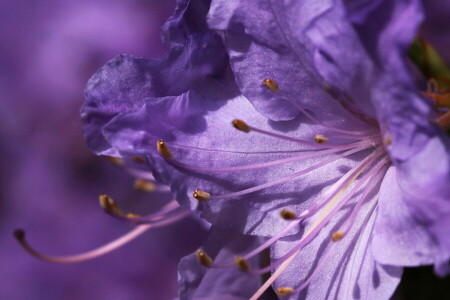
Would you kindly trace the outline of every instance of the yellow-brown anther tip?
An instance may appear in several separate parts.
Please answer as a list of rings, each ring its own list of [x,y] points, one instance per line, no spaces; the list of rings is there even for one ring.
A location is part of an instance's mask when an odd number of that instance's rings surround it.
[[[243,271],[248,271],[252,268],[251,267],[248,261],[243,258],[239,256],[236,256],[234,260],[235,263],[238,267],[240,269]]]
[[[331,236],[331,240],[334,242],[340,241],[344,236],[346,234],[342,231],[338,231],[334,232]]]
[[[201,201],[206,201],[210,199],[211,197],[211,195],[207,192],[200,190],[195,190],[193,193],[193,197],[198,200]]]
[[[105,194],[101,194],[103,195],[99,195],[99,200],[100,204],[104,209],[108,209],[113,205],[115,204],[114,200]]]
[[[25,237],[25,231],[21,229],[18,229],[14,230],[14,236],[17,240],[22,241]]]
[[[120,158],[116,157],[108,156],[104,156],[108,161],[118,166],[123,166],[124,164],[124,160]]]
[[[384,145],[386,146],[390,146],[392,143],[392,137],[391,135],[387,135],[384,139]]]
[[[134,188],[141,191],[146,192],[151,192],[155,190],[156,189],[156,185],[153,183],[149,181],[141,179],[136,179],[134,183]]]
[[[246,133],[250,132],[251,128],[243,121],[238,119],[236,119],[232,121],[232,125],[237,129]]]
[[[161,156],[165,157],[163,158],[172,159],[173,157],[173,156],[165,142],[162,140],[158,140],[157,143],[157,150]]]
[[[125,216],[125,217],[130,218],[138,218],[142,216],[132,213],[127,213]]]
[[[146,161],[144,158],[137,156],[133,157],[130,159],[137,163],[145,163]]]
[[[211,258],[207,255],[205,251],[201,250],[197,250],[196,253],[196,257],[199,263],[203,265],[208,267],[212,265],[213,262]]]
[[[272,79],[268,78],[267,78],[263,80],[263,85],[270,90],[270,91],[275,93],[279,91],[279,87],[277,83]]]
[[[280,211],[280,215],[283,219],[288,220],[292,220],[297,218],[297,216],[295,212],[291,210],[287,209],[283,209]]]
[[[316,134],[314,138],[314,141],[319,144],[321,144],[326,143],[329,139],[325,137],[326,136],[320,134]]]
[[[290,294],[294,292],[293,288],[289,287],[281,287],[276,290],[276,294],[279,296],[285,296]]]

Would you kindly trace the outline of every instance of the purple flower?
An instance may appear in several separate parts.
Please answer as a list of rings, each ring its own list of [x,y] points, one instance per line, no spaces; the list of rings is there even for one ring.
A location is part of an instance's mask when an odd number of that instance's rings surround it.
[[[165,26],[164,36],[172,51],[165,56],[151,61],[121,55],[107,64],[92,77],[86,89],[86,102],[81,111],[88,143],[95,153],[122,157],[145,156],[150,170],[157,180],[169,185],[181,205],[199,211],[201,216],[219,228],[238,231],[244,234],[267,237],[266,241],[242,254],[234,263],[255,277],[273,271],[267,281],[253,294],[252,299],[258,298],[272,285],[279,295],[303,299],[389,299],[400,280],[403,266],[434,264],[438,274],[447,274],[450,254],[449,228],[450,212],[450,170],[449,141],[443,130],[429,120],[432,101],[420,96],[409,70],[406,53],[422,20],[422,7],[418,1],[354,1],[347,5],[339,1],[227,1],[215,0],[210,4],[206,1],[180,1],[176,14]],[[260,267],[251,261],[270,247],[272,260],[268,266]],[[233,261],[219,258],[207,263],[200,263],[226,271]],[[202,271],[181,264],[181,273],[196,272],[197,277]],[[198,280],[193,276],[191,283],[190,288],[197,287]]]

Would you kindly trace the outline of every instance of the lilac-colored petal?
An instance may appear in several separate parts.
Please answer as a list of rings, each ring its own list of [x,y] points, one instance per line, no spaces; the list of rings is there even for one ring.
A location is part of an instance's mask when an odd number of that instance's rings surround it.
[[[227,60],[219,37],[213,33],[206,33],[193,35],[188,38],[184,47],[174,47],[167,55],[151,60],[120,55],[108,63],[92,76],[87,85],[85,93],[86,100],[81,110],[81,114],[84,124],[85,137],[88,145],[95,153],[105,155],[119,155],[110,146],[106,140],[99,134],[103,125],[104,125],[117,115],[135,110],[142,106],[146,97],[155,96],[179,95],[189,89],[197,87],[201,89],[203,85],[210,85],[220,77],[224,72]]]
[[[327,226],[323,228],[315,239],[301,251],[282,274],[275,282],[275,288],[286,286],[297,288],[315,272],[309,285],[299,294],[287,298],[292,299],[388,299],[393,294],[402,274],[402,268],[380,264],[374,258],[371,248],[373,228],[377,214],[373,207],[377,195],[372,195],[371,199],[363,205],[351,229],[340,241],[332,242],[330,238],[332,233],[343,228],[352,208],[339,211]],[[293,247],[300,237],[296,235],[276,243],[272,248],[272,254],[274,258],[282,256]],[[311,224],[305,228],[305,233],[310,228]],[[330,247],[334,247],[329,252]]]
[[[427,231],[425,225],[416,220],[410,207],[403,200],[403,192],[398,185],[397,178],[397,170],[392,166],[387,173],[380,188],[379,201],[378,217],[375,223],[373,246],[375,257],[380,263],[402,266],[415,266],[429,264],[433,263],[433,257],[436,246],[432,238]]]
[[[180,261],[179,266],[179,295],[181,300],[187,299],[204,300],[211,299],[231,300],[248,299],[261,284],[261,278],[241,271],[234,265],[230,267],[217,269],[204,267],[198,262],[195,254],[191,254]],[[233,261],[235,256],[245,254],[245,252],[257,247],[260,242],[260,238],[240,235],[231,231],[221,229],[213,226],[202,249],[217,263]],[[258,256],[248,262],[257,265],[259,264]]]
[[[308,30],[307,34],[314,46],[314,62],[315,66],[324,79],[334,90],[333,91],[344,106],[352,110],[356,114],[366,117],[371,116],[371,122],[375,122],[374,112],[371,102],[371,91],[375,75],[376,67],[369,56],[356,31],[348,19],[348,13],[345,7],[337,2],[334,7],[324,14],[313,23]]]
[[[312,55],[309,42],[303,32],[313,19],[328,9],[331,1],[295,1],[285,2],[268,0],[264,1],[224,1],[213,1],[208,17],[208,23],[215,30],[223,31],[225,35],[225,42],[237,83],[243,95],[249,99],[258,111],[273,120],[289,120],[297,116],[299,112],[293,105],[279,95],[286,94],[303,107],[311,111],[321,119],[326,120],[332,125],[347,126],[346,121],[354,118],[326,93],[322,80],[313,67],[312,62]],[[265,78],[270,78],[276,81],[280,88],[280,93],[273,93],[269,91],[261,84]],[[336,117],[330,119],[331,114]]]

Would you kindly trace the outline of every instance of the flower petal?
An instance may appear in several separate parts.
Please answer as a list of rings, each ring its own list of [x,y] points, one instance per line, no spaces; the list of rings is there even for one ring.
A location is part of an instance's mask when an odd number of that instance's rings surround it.
[[[243,95],[249,99],[258,111],[272,120],[289,120],[294,118],[300,113],[293,105],[284,99],[281,95],[286,94],[303,107],[313,112],[319,119],[327,121],[331,126],[336,125],[350,128],[346,122],[354,118],[338,102],[327,94],[322,80],[313,67],[311,48],[308,40],[304,35],[304,30],[313,19],[328,9],[331,1],[275,1],[271,0],[233,1],[213,1],[208,17],[208,23],[214,30],[225,31],[225,42],[237,83]],[[267,78],[273,79],[279,85],[280,93],[273,93],[269,91],[262,85],[262,81]]]
[[[186,41],[184,47],[173,47],[170,53],[157,59],[150,60],[123,55],[117,57],[108,63],[93,75],[87,84],[85,94],[86,100],[81,110],[81,114],[84,124],[85,137],[88,145],[95,153],[105,155],[119,155],[110,146],[106,140],[99,134],[103,125],[104,125],[117,115],[138,109],[144,104],[147,97],[156,96],[178,95],[189,89],[209,85],[209,90],[215,90],[214,77],[220,77],[225,70],[227,60],[220,38],[214,33],[192,34]]]

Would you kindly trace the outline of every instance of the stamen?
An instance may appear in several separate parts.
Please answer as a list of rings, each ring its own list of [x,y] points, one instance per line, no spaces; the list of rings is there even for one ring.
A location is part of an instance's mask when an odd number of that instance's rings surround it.
[[[167,159],[172,159],[173,157],[173,156],[166,144],[163,140],[158,140],[157,143],[157,150],[161,156],[162,156]]]
[[[197,259],[200,264],[207,267],[211,266],[213,262],[211,258],[207,255],[205,251],[201,250],[197,250],[195,254]]]
[[[200,190],[195,190],[193,193],[193,197],[198,200],[201,201],[206,201],[210,199],[211,197],[211,195],[207,192]]]
[[[334,149],[329,149],[318,151],[314,151],[295,156],[290,157],[262,163],[257,163],[246,165],[235,166],[227,167],[203,167],[195,165],[191,165],[184,163],[178,161],[173,159],[168,161],[171,164],[177,167],[182,168],[189,171],[198,172],[217,173],[230,172],[245,171],[276,166],[289,163],[311,158],[322,157],[329,154],[336,154],[340,156],[337,159],[346,155],[344,154],[338,154],[339,152],[350,149],[361,151],[370,147],[374,147],[373,142],[365,142],[357,142],[357,143],[334,147]]]
[[[340,241],[344,236],[346,234],[342,231],[338,231],[334,232],[331,236],[331,240],[334,242]]]
[[[124,160],[121,158],[109,156],[104,156],[108,161],[118,166],[123,166],[124,164]]]
[[[149,193],[150,192],[152,192],[156,190],[156,185],[152,182],[142,179],[136,179],[134,183],[134,188],[141,191]]]
[[[236,119],[232,121],[232,125],[237,129],[246,133],[250,132],[251,129],[250,128],[244,121],[237,119]]]
[[[120,207],[115,201],[115,200],[108,196],[104,194],[103,194],[99,196],[99,200],[100,204],[105,211],[111,214],[118,215],[122,216],[125,215],[123,211]]]
[[[276,294],[279,296],[285,296],[290,294],[293,293],[294,289],[290,287],[281,287],[276,290]]]
[[[134,157],[133,157],[130,159],[137,163],[140,163],[145,164],[146,162],[146,160],[145,159],[141,157],[136,156]]]
[[[297,218],[297,216],[295,212],[291,210],[287,209],[283,209],[280,211],[280,215],[283,219],[288,220],[293,220]]]
[[[316,143],[321,144],[326,143],[328,141],[328,137],[327,139],[324,135],[318,134],[316,135],[315,135],[314,139]]]
[[[288,181],[296,178],[300,176],[308,173],[326,165],[343,157],[348,156],[357,152],[364,150],[366,148],[357,149],[353,149],[346,152],[336,157],[331,158],[326,160],[324,160],[320,163],[312,166],[303,170],[299,171],[287,176],[256,186],[236,192],[214,196],[211,196],[211,199],[228,199],[235,198],[267,188],[276,185],[284,183]]]
[[[14,235],[23,248],[30,254],[35,257],[41,260],[53,263],[76,263],[85,261],[93,259],[106,254],[121,247],[142,234],[154,226],[150,225],[142,225],[135,228],[126,234],[113,241],[98,248],[81,254],[68,256],[51,256],[43,254],[37,251],[28,244],[25,238],[25,232],[19,229],[14,232]]]
[[[392,136],[388,134],[389,135],[386,135],[383,141],[384,146],[387,147],[391,145],[392,143]]]
[[[333,127],[325,124],[321,121],[308,112],[307,110],[302,107],[295,101],[291,99],[288,95],[283,93],[279,93],[283,99],[287,100],[289,102],[294,106],[303,114],[309,119],[315,123],[322,126],[334,131],[352,135],[360,135],[374,132],[374,130],[358,131],[346,130]],[[264,79],[263,83],[267,88],[273,92],[279,92],[279,88],[277,84],[273,80],[269,79]]]
[[[277,83],[273,80],[269,78],[263,80],[263,85],[272,92],[275,93],[279,91],[279,87]]]
[[[234,260],[235,263],[238,267],[240,269],[243,271],[247,272],[248,271],[251,269],[251,266],[248,261],[243,258],[244,257],[236,256]]]

